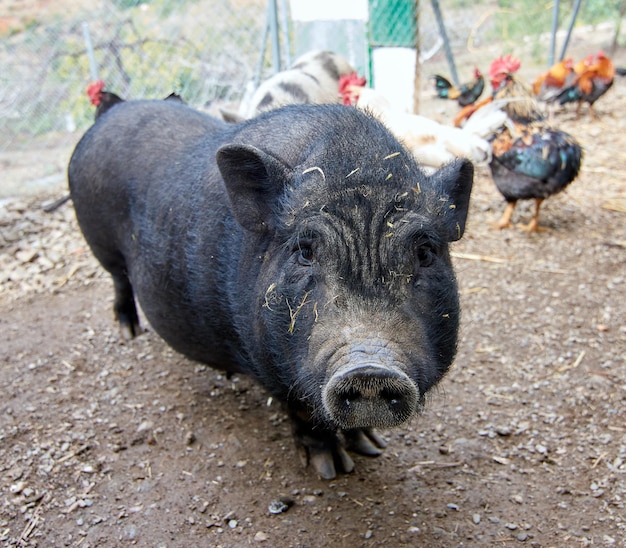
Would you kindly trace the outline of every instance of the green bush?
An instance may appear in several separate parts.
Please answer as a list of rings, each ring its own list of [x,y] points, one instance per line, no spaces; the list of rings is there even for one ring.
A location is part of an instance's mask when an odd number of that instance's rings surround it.
[[[554,1],[538,3],[532,0],[498,0],[498,10],[495,16],[494,38],[498,37],[505,40],[517,40],[526,36],[531,36],[551,32],[552,24]],[[620,16],[620,7],[623,0],[594,0],[587,2],[583,2],[576,21],[576,25],[594,24],[604,21],[618,21]],[[559,6],[559,28],[563,29],[568,27],[574,8],[575,0],[562,0]]]

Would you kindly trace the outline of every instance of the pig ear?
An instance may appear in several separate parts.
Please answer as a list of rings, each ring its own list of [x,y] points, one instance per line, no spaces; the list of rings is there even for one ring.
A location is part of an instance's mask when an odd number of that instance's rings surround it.
[[[448,241],[458,241],[464,233],[469,206],[470,196],[473,183],[474,166],[468,159],[458,159],[445,165],[438,171],[432,175],[435,188],[447,198],[443,212],[444,220],[448,233]]]
[[[216,157],[218,166],[224,181],[235,218],[245,229],[256,232],[263,232],[272,226],[273,210],[287,177],[287,167],[277,159],[250,145],[236,144],[231,144],[220,147]]]

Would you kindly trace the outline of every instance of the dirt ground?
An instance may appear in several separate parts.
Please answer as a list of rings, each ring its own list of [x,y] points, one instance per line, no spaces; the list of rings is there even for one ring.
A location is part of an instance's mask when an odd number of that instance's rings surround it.
[[[42,193],[0,203],[0,543],[9,546],[129,546],[163,547],[260,545],[287,547],[362,546],[626,546],[626,136],[626,79],[621,79],[597,105],[600,121],[575,120],[572,110],[558,114],[558,123],[581,141],[586,150],[582,173],[567,191],[546,201],[541,217],[548,231],[530,235],[518,229],[498,231],[489,226],[500,215],[504,203],[485,171],[478,171],[466,235],[453,249],[462,298],[462,334],[456,364],[431,397],[424,414],[405,427],[385,433],[389,448],[378,458],[355,457],[356,471],[328,483],[300,464],[285,415],[264,391],[244,376],[228,379],[173,352],[150,329],[130,343],[123,343],[112,317],[112,283],[84,246],[70,203],[47,215],[39,205],[58,194]],[[521,204],[514,220],[528,220],[530,204]]]

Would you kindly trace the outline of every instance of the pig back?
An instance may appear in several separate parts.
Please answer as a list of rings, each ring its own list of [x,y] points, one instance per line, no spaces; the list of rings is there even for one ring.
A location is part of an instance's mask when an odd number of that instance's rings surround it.
[[[142,309],[151,325],[172,347],[191,358],[206,362],[206,347],[213,347],[212,357],[218,365],[228,366],[233,360],[230,350],[223,341],[232,340],[232,321],[223,305],[223,295],[236,250],[240,229],[229,215],[228,201],[215,162],[215,152],[224,139],[225,123],[182,105],[166,101],[132,101],[118,105],[94,124],[77,145],[69,165],[68,176],[70,189],[80,227],[95,256],[112,275],[127,275]]]

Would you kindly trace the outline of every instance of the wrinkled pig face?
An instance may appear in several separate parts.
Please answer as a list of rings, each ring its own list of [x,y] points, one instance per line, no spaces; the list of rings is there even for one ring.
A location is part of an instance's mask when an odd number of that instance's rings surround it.
[[[471,186],[471,171],[465,163],[454,166],[442,176],[428,178],[404,156],[394,155],[382,169],[358,171],[334,184],[322,167],[302,168],[282,201],[281,223],[276,232],[277,247],[272,250],[267,270],[260,278],[265,282],[262,305],[266,336],[272,340],[276,363],[285,370],[273,372],[289,390],[289,399],[306,400],[316,420],[343,429],[397,426],[413,416],[420,408],[427,390],[439,381],[451,363],[455,352],[459,313],[456,284],[448,253],[448,242],[462,235],[467,202],[456,203],[439,183],[447,178],[453,183]]]

